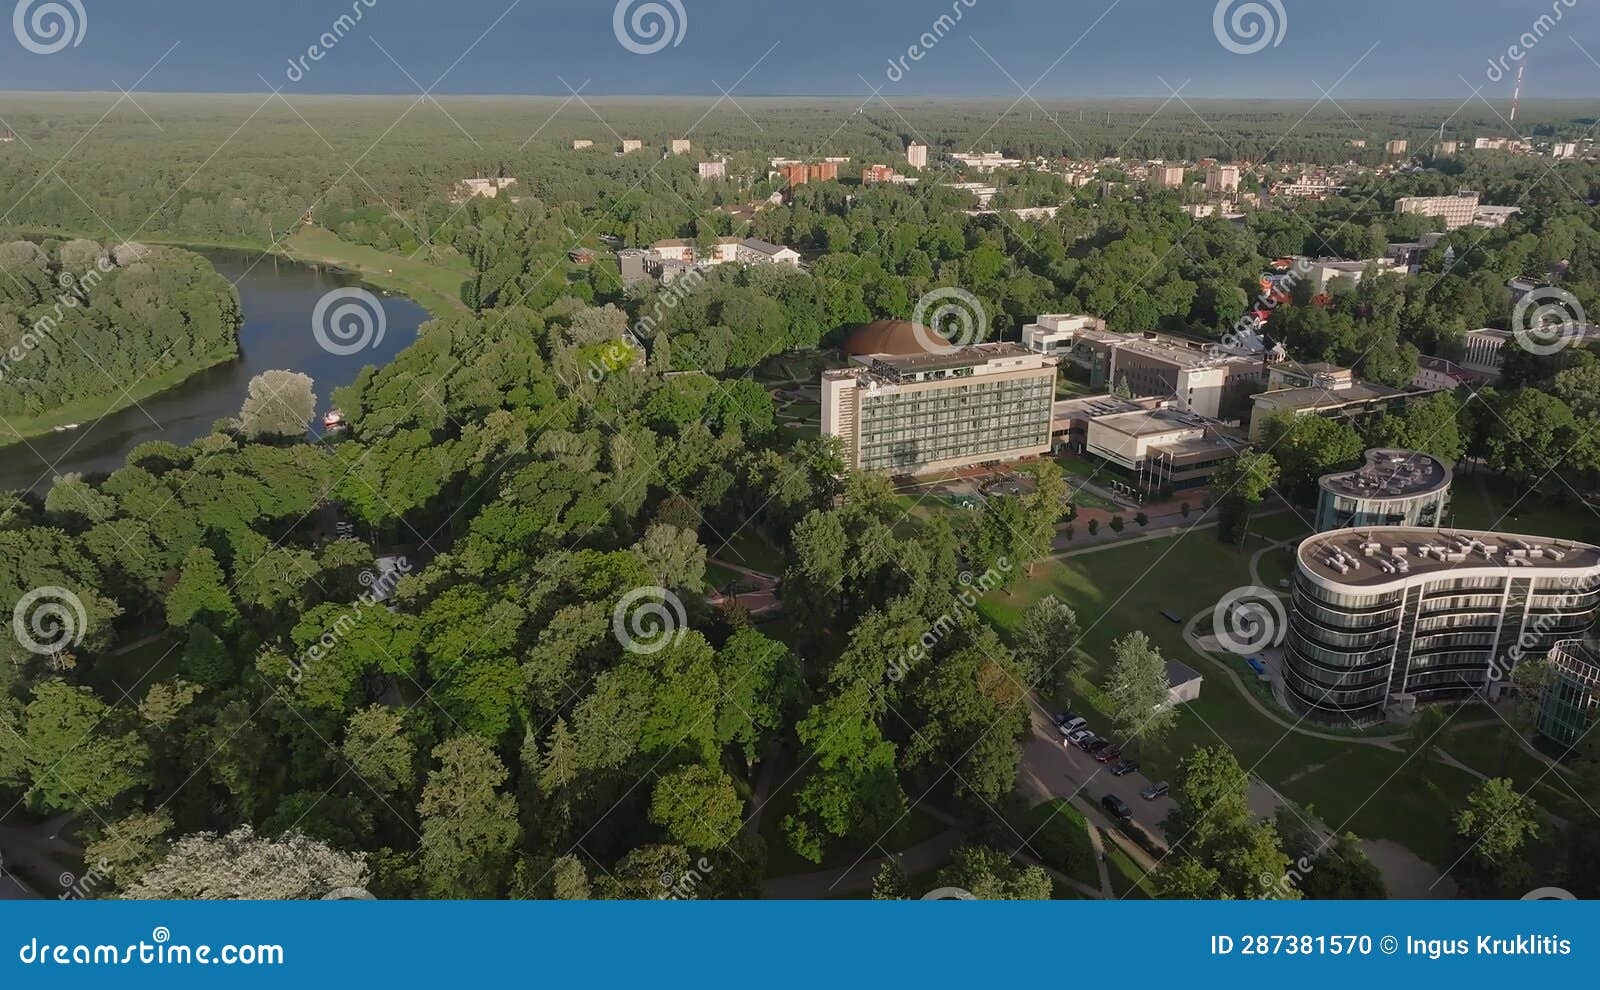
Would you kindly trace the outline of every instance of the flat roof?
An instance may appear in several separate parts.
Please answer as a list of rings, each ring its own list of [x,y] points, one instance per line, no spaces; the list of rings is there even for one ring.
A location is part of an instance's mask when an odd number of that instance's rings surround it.
[[[1318,481],[1321,488],[1339,495],[1372,500],[1405,499],[1440,491],[1450,486],[1452,471],[1440,461],[1427,453],[1408,450],[1383,448],[1368,450],[1365,454],[1365,463],[1357,470],[1326,475]]]
[[[1600,571],[1600,548],[1577,542],[1544,537],[1466,530],[1407,527],[1368,527],[1333,531],[1308,538],[1299,545],[1298,557],[1302,570],[1331,583],[1353,586],[1383,585],[1422,575],[1441,574],[1454,570],[1504,569],[1510,572],[1567,572],[1579,569]]]
[[[1013,342],[990,342],[957,348],[944,353],[932,353],[909,355],[865,355],[872,359],[903,373],[932,371],[980,365],[995,359],[1011,357],[1035,357],[1045,361],[1044,356]]]
[[[1219,453],[1235,453],[1247,447],[1246,441],[1233,438],[1221,433],[1213,433],[1207,437],[1151,446],[1151,451],[1163,454],[1174,459],[1179,459]]]
[[[1335,389],[1329,389],[1316,386],[1276,390],[1260,393],[1254,397],[1256,402],[1266,401],[1275,408],[1309,409],[1350,404],[1366,401],[1389,398],[1412,393],[1419,390],[1390,387],[1360,380],[1356,380],[1348,386]]]
[[[1129,436],[1144,437],[1183,430],[1204,429],[1209,425],[1206,420],[1194,414],[1171,409],[1156,409],[1131,411],[1102,417],[1095,419],[1093,425],[1101,426]]]
[[[1102,395],[1060,400],[1054,403],[1053,416],[1058,419],[1081,417],[1093,419],[1147,409],[1149,400],[1144,403],[1108,394]]]

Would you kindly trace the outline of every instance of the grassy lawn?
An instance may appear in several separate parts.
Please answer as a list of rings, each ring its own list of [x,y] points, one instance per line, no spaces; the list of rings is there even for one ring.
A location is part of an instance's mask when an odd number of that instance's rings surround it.
[[[784,554],[770,545],[753,524],[744,526],[731,536],[725,546],[717,536],[711,536],[708,543],[710,555],[725,561],[768,574],[782,575],[785,565]]]
[[[1242,765],[1300,803],[1313,804],[1332,826],[1353,830],[1364,837],[1395,839],[1426,857],[1440,854],[1439,841],[1449,839],[1451,818],[1473,782],[1469,775],[1443,767],[1429,768],[1430,788],[1390,779],[1405,755],[1359,743],[1319,739],[1291,733],[1256,709],[1225,676],[1221,659],[1195,656],[1182,638],[1182,627],[1162,617],[1164,609],[1185,619],[1211,610],[1224,593],[1249,583],[1249,557],[1266,542],[1257,536],[1243,549],[1221,544],[1212,531],[1203,530],[1037,565],[1033,577],[983,599],[978,608],[1004,635],[1014,628],[1026,607],[1052,594],[1076,610],[1084,631],[1080,644],[1089,662],[1071,698],[1050,699],[1063,706],[1072,702],[1097,711],[1112,641],[1132,630],[1143,630],[1165,656],[1191,664],[1207,678],[1199,699],[1181,708],[1174,730],[1156,745],[1139,745],[1138,755],[1151,779],[1171,779],[1178,760],[1198,746],[1229,745]],[[1276,527],[1292,532],[1300,525],[1290,515],[1288,527],[1273,518]],[[1100,727],[1107,725],[1103,711],[1089,718]]]
[[[1455,478],[1450,516],[1452,525],[1469,529],[1496,529],[1500,531],[1577,540],[1591,543],[1600,542],[1600,515],[1574,500],[1565,502],[1529,495],[1501,479],[1480,474],[1459,475]]]
[[[708,562],[706,566],[706,580],[708,587],[719,589],[725,589],[745,578],[741,573],[731,570],[714,562]]]
[[[1145,876],[1145,872],[1112,841],[1108,838],[1103,841],[1107,849],[1107,858],[1112,889],[1119,899],[1151,899],[1154,895],[1153,887]]]
[[[358,273],[373,285],[407,295],[435,316],[469,312],[460,299],[460,285],[472,274],[465,258],[452,260],[447,267],[383,252],[371,247],[346,243],[331,231],[311,227],[300,230],[285,242],[285,254],[293,260],[334,265]]]
[[[1093,888],[1098,888],[1099,882],[1092,845],[1087,832],[1087,824],[1083,816],[1064,799],[1057,799],[1030,809],[1017,831],[1028,840],[1028,849],[1044,863]]]
[[[1439,740],[1441,748],[1462,763],[1490,777],[1511,777],[1520,792],[1527,793],[1543,808],[1568,819],[1583,819],[1591,814],[1575,796],[1559,770],[1550,770],[1548,765],[1529,754],[1516,738],[1510,727],[1498,722],[1494,725],[1473,727],[1459,731],[1446,730]],[[1458,721],[1467,721],[1472,716],[1465,712],[1456,717]]]

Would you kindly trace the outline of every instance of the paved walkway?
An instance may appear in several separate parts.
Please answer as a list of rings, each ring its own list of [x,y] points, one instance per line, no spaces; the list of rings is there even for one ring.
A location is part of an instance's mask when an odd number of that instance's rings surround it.
[[[815,900],[840,897],[870,889],[886,858],[859,861],[846,869],[835,868],[766,880],[763,889],[763,898],[782,900]],[[951,852],[964,842],[963,833],[952,827],[939,835],[919,843],[895,855],[908,875],[920,874],[934,869],[948,862]]]

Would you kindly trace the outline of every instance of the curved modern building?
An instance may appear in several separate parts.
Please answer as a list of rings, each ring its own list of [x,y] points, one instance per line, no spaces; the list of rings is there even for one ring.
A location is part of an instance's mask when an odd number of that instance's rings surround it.
[[[1548,659],[1554,673],[1542,694],[1537,726],[1541,734],[1561,746],[1570,748],[1577,746],[1590,730],[1594,717],[1600,710],[1600,640],[1592,636],[1586,640],[1576,639],[1558,643],[1551,651]]]
[[[1425,453],[1395,449],[1374,449],[1366,452],[1366,463],[1357,470],[1324,476],[1319,482],[1320,493],[1316,524],[1317,532],[1355,527],[1388,526],[1436,527],[1442,524],[1449,506],[1452,472],[1443,462]]]
[[[1285,703],[1311,721],[1334,725],[1372,725],[1423,703],[1487,692],[1493,696],[1508,670],[1524,657],[1542,657],[1558,642],[1580,636],[1593,624],[1600,604],[1600,547],[1540,537],[1407,527],[1343,529],[1310,537],[1299,546],[1290,620],[1281,672]]]

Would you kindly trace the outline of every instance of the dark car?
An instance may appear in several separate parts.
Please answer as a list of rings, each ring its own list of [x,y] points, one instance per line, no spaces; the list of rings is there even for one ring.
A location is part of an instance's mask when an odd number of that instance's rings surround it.
[[[1119,797],[1110,793],[1101,798],[1101,805],[1114,817],[1120,820],[1129,820],[1132,816],[1132,808]]]
[[[1169,794],[1169,785],[1165,782],[1160,782],[1151,785],[1140,792],[1142,797],[1146,800],[1156,800]]]
[[[1120,748],[1114,745],[1108,745],[1093,752],[1094,759],[1101,763],[1108,763],[1119,759],[1121,755]]]
[[[1084,752],[1092,755],[1100,750],[1109,746],[1110,742],[1100,737],[1091,735],[1080,741],[1079,746]]]
[[[1137,762],[1129,760],[1120,760],[1109,767],[1109,772],[1116,777],[1120,777],[1135,772],[1140,768]]]

